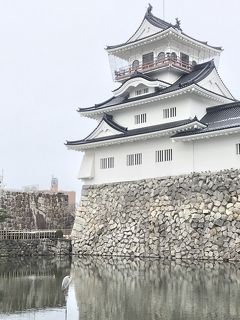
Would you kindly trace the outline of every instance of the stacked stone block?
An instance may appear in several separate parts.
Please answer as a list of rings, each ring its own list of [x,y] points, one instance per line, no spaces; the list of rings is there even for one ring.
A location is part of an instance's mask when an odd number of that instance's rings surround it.
[[[77,210],[75,222],[72,234],[73,253],[87,255],[137,256],[144,257],[156,257],[176,259],[205,259],[228,260],[240,260],[240,170],[225,170],[217,173],[205,172],[179,176],[145,180],[83,187],[80,206]]]

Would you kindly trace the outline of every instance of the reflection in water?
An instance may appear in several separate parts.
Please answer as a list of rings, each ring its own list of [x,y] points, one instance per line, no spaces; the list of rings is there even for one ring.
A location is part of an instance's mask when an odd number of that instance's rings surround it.
[[[57,259],[53,260],[38,258],[33,259],[31,258],[6,260],[0,259],[0,313],[15,313],[33,309],[59,308],[64,306],[65,304],[64,296],[61,291],[61,281],[65,274],[70,272],[70,264],[69,260],[61,260]]]
[[[100,258],[86,258],[74,257],[70,271],[70,263],[68,259],[29,259],[6,260],[0,259],[0,319],[17,320],[65,320],[84,320],[240,320],[240,264],[226,264],[199,262],[195,264],[188,262],[174,262],[155,260],[140,260]],[[71,274],[73,279],[68,290],[67,307],[61,287],[62,281],[65,276]]]
[[[95,258],[75,259],[73,268],[76,296],[81,314],[81,320],[191,320],[240,320],[240,278],[239,265],[227,264],[215,264],[199,262],[198,264],[169,262],[144,260],[108,259]]]

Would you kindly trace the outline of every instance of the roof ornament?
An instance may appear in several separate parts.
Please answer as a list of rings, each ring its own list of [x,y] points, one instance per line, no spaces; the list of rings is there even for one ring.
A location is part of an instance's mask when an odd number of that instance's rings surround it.
[[[173,26],[180,30],[182,31],[181,26],[181,20],[178,18],[174,19],[176,20],[176,24]]]
[[[151,4],[150,5],[150,2],[147,10],[147,14],[151,14],[153,8]]]

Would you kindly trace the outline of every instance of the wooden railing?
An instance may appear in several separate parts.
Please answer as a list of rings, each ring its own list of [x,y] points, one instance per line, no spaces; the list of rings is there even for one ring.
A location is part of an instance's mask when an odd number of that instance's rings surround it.
[[[57,230],[33,230],[29,231],[13,230],[0,230],[0,240],[25,240],[36,239],[57,238],[56,233]],[[71,229],[62,229],[64,238],[69,238],[71,233]]]
[[[189,63],[182,60],[178,57],[175,58],[170,56],[163,59],[156,58],[156,59],[149,63],[141,64],[140,63],[138,67],[134,67],[131,65],[126,68],[118,69],[120,70],[115,71],[115,80],[122,80],[130,76],[136,71],[142,72],[151,71],[163,68],[169,66],[173,66],[183,70],[186,71],[190,72],[191,71],[193,66]]]

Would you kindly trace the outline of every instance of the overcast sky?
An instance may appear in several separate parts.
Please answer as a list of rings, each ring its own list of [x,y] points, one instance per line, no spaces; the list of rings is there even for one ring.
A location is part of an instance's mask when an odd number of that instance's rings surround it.
[[[111,90],[116,87],[112,80],[105,46],[124,42],[135,32],[142,20],[149,2],[144,0],[8,0],[0,0],[0,128],[0,168],[4,169],[6,183],[9,188],[21,188],[22,186],[38,184],[42,188],[48,188],[53,173],[59,180],[60,189],[80,191],[80,182],[76,179],[80,164],[81,153],[67,150],[63,143],[67,140],[75,140],[83,138],[95,127],[94,121],[81,118],[75,110],[79,107],[88,107],[107,99],[111,96]],[[221,1],[217,0],[165,0],[165,19],[174,24],[176,16],[181,19],[184,32],[200,40],[207,40],[211,45],[222,46],[225,50],[222,54],[219,71],[222,78],[236,97],[240,96],[239,80],[240,66],[238,55],[240,51],[240,17],[240,0]],[[151,0],[154,15],[162,17],[162,0]]]

